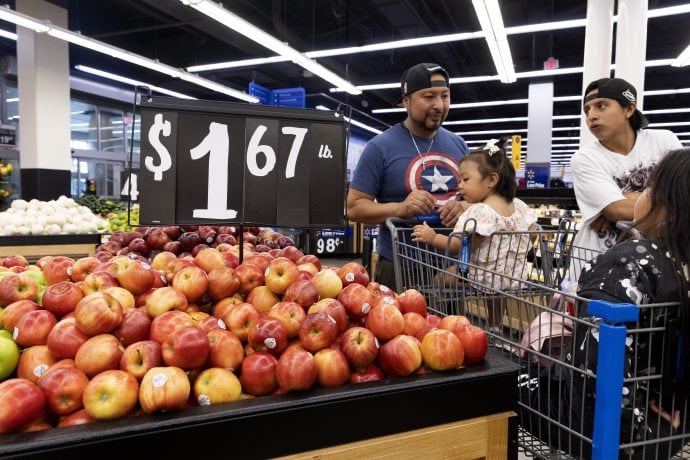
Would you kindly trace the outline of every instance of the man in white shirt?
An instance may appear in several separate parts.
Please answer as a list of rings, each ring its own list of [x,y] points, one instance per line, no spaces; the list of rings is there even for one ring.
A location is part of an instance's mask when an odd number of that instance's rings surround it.
[[[658,161],[669,151],[683,147],[672,131],[644,129],[648,123],[646,118],[636,107],[636,89],[628,82],[619,78],[603,78],[591,82],[586,88],[583,104],[588,128],[597,140],[576,152],[571,161],[574,183],[574,190],[583,221],[574,241],[571,278],[577,279],[582,265],[599,253],[605,251],[615,244],[620,232],[615,225],[617,221],[632,221],[634,204],[638,196],[646,187],[647,180]]]

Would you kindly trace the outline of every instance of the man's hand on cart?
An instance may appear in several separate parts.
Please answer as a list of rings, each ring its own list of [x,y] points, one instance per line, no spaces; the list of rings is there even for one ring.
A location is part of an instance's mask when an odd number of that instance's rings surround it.
[[[456,222],[459,217],[471,204],[464,201],[457,201],[452,199],[447,201],[444,205],[439,208],[438,213],[442,223],[445,227],[449,228],[453,228]]]
[[[416,190],[411,192],[403,202],[399,203],[396,216],[407,220],[417,214],[420,215],[427,215],[434,209],[435,203],[435,199],[431,193],[423,190]]]
[[[412,240],[416,242],[420,242],[428,244],[432,244],[433,241],[436,235],[436,231],[425,222],[422,224],[414,226],[412,232]]]

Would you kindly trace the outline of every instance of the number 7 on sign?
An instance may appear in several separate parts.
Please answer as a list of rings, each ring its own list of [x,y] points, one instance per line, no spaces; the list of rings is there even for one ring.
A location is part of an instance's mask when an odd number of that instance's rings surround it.
[[[198,218],[225,219],[233,219],[237,217],[237,210],[227,209],[228,169],[229,145],[229,137],[227,125],[215,122],[211,122],[209,126],[209,133],[198,145],[190,150],[191,158],[196,161],[209,153],[208,172],[207,209],[193,209],[193,217]]]

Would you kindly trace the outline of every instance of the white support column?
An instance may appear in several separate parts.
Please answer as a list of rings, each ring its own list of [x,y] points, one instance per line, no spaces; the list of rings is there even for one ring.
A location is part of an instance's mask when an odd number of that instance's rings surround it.
[[[613,22],[614,0],[587,0],[587,11],[583,72],[582,93],[584,97],[584,90],[591,81],[600,78],[610,77],[610,69],[612,53]],[[595,139],[590,132],[583,117],[581,121],[580,146],[590,143]]]
[[[53,199],[62,194],[69,195],[71,166],[70,127],[69,49],[67,43],[46,34],[40,34],[21,27],[17,27],[18,38],[17,46],[19,108],[19,147],[23,198]],[[66,10],[44,0],[16,0],[16,7],[18,11],[36,18],[49,19],[52,23],[68,29],[68,18]]]
[[[617,16],[618,15],[616,39],[615,76],[627,80],[637,89],[637,108],[642,110],[643,104],[644,83],[647,42],[647,11],[648,7],[647,0],[618,0]]]
[[[552,137],[554,85],[551,81],[546,83],[533,83],[529,85],[528,114],[528,141],[525,176],[527,188],[549,188]]]

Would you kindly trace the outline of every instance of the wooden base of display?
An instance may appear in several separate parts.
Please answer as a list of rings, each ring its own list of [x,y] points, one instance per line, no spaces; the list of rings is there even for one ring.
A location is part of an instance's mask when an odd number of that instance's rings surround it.
[[[496,414],[387,436],[302,453],[281,458],[285,460],[304,459],[337,460],[346,460],[354,458],[375,458],[417,459],[421,457],[432,458],[474,459],[483,458],[488,460],[497,459],[504,459],[508,457],[508,419],[516,415],[513,411]]]
[[[22,255],[31,263],[33,263],[42,257],[47,255],[54,256],[58,255],[71,257],[75,259],[94,255],[97,245],[101,243],[101,234],[91,234],[89,235],[18,236],[14,237],[0,237],[0,257],[6,257],[12,255]]]

